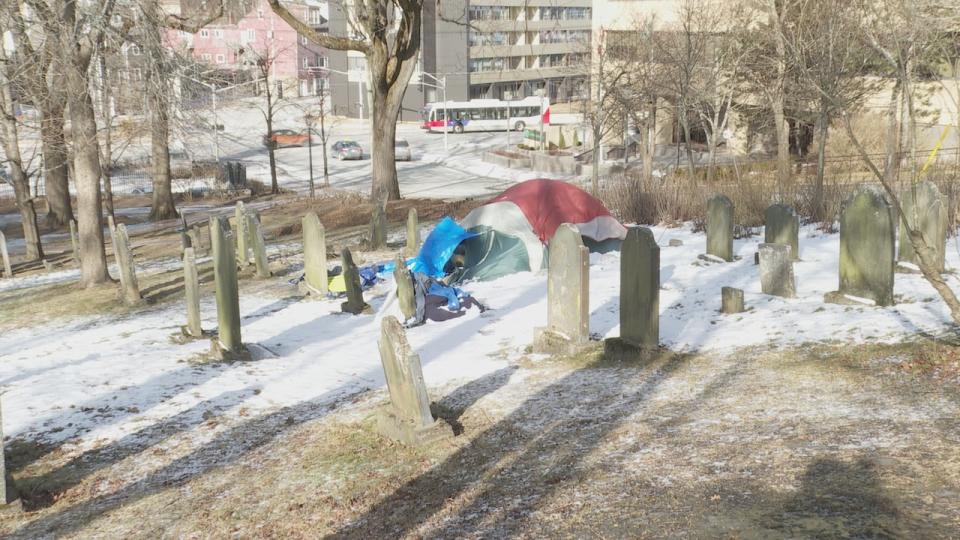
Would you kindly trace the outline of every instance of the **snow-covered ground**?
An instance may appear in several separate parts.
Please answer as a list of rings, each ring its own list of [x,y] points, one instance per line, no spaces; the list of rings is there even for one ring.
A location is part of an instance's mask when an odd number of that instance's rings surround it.
[[[276,357],[235,364],[202,364],[195,361],[210,346],[206,341],[181,344],[172,341],[185,317],[182,305],[149,308],[123,317],[88,317],[45,322],[44,330],[24,328],[0,334],[0,384],[3,388],[3,421],[6,434],[39,442],[67,441],[68,447],[81,448],[131,436],[150,426],[176,418],[197,420],[208,413],[237,421],[303,403],[332,404],[364,390],[382,388],[384,381],[376,344],[379,317],[396,309],[395,302],[384,302],[393,287],[389,279],[366,294],[379,315],[348,316],[339,313],[339,301],[301,301],[283,278],[256,293],[240,291],[244,342],[260,344]],[[823,303],[823,293],[837,288],[838,235],[822,235],[810,228],[801,229],[801,262],[797,263],[798,299],[771,298],[760,294],[758,269],[752,262],[760,237],[735,241],[735,252],[742,258],[732,263],[705,263],[696,257],[705,250],[705,235],[685,229],[657,228],[653,230],[661,246],[661,342],[676,350],[727,350],[746,345],[782,345],[831,340],[849,343],[898,340],[922,331],[941,332],[950,322],[948,311],[919,275],[896,275],[897,306],[885,308],[841,306]],[[491,282],[466,284],[465,288],[492,309],[482,314],[473,309],[460,318],[410,329],[407,336],[423,362],[425,379],[430,387],[477,377],[502,368],[524,356],[535,327],[546,323],[546,274],[520,273]],[[618,335],[619,253],[591,256],[590,277],[591,332],[598,338]],[[719,314],[721,286],[742,287],[750,312],[734,315]],[[202,302],[205,328],[215,327],[215,302],[211,296]],[[960,267],[960,255],[952,248],[948,255],[948,267]],[[682,239],[682,247],[666,247],[670,238]]]

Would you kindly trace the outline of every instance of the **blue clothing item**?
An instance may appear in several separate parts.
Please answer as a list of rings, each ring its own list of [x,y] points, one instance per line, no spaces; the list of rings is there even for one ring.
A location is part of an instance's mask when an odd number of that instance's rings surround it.
[[[449,217],[444,217],[436,226],[424,242],[417,257],[407,263],[413,273],[423,273],[431,277],[440,277],[445,275],[444,268],[461,242],[478,235],[476,233],[468,232]]]
[[[470,295],[458,288],[445,285],[436,281],[431,281],[427,293],[431,295],[441,296],[447,298],[447,307],[452,311],[459,311],[461,306],[460,302],[460,298],[468,298]]]
[[[372,287],[377,281],[377,266],[369,266],[367,267],[363,267],[359,269],[359,275],[361,282],[361,287],[365,289],[365,288]]]

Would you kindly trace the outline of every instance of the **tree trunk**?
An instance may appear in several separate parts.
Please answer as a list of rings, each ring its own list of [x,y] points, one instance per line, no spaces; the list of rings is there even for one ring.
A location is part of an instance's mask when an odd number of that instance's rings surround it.
[[[177,216],[175,204],[172,192],[172,184],[170,166],[169,139],[169,121],[165,98],[157,95],[161,90],[157,88],[151,88],[151,149],[153,184],[153,194],[150,220],[157,221],[176,218]],[[154,85],[161,85],[159,81]]]
[[[75,181],[78,201],[78,223],[81,265],[81,286],[89,287],[110,281],[105,255],[101,206],[102,202],[100,186],[101,171],[95,111],[89,89],[89,82],[86,75],[90,57],[78,51],[74,56],[72,65],[65,70],[68,91],[73,144]]]
[[[11,175],[10,181],[13,187],[17,206],[21,216],[21,223],[24,236],[27,260],[38,260],[43,257],[43,253],[35,209],[30,194],[28,178],[24,170],[19,145],[17,126],[13,115],[14,103],[10,79],[6,70],[11,68],[4,55],[0,73],[0,123],[2,123],[4,148]]]
[[[825,156],[829,127],[829,105],[825,98],[822,98],[818,124],[819,131],[818,138],[818,147],[817,168],[813,199],[813,220],[818,222],[826,219],[824,204],[824,186],[825,164]]]
[[[886,153],[883,173],[886,180],[892,182],[896,179],[899,167],[900,126],[899,117],[899,107],[901,87],[899,80],[893,86],[887,110],[887,127],[884,140]]]
[[[650,105],[649,114],[646,120],[646,135],[643,150],[643,180],[648,186],[652,182],[653,172],[653,161],[655,153],[656,121],[656,115],[657,107],[655,98]]]
[[[66,141],[64,135],[64,110],[62,106],[58,107],[50,103],[52,96],[42,107],[42,118],[40,127],[45,185],[45,196],[47,201],[48,211],[46,218],[48,224],[54,227],[64,226],[74,219],[69,191]]]
[[[100,107],[103,126],[103,143],[101,147],[101,168],[105,209],[108,216],[115,218],[111,173],[112,163],[112,113],[111,106],[112,102],[109,70],[106,64],[105,55],[99,54],[99,62],[101,86],[100,91]]]
[[[593,196],[597,196],[599,192],[599,168],[601,155],[600,142],[600,135],[595,128],[593,135],[593,157],[591,167],[591,188]]]
[[[772,107],[777,146],[776,161],[776,173],[777,183],[779,188],[781,201],[787,200],[788,188],[790,181],[789,144],[789,131],[784,111],[782,94],[775,96],[771,103]]]
[[[690,131],[689,120],[687,113],[686,105],[684,104],[679,111],[681,115],[681,124],[683,131],[685,140],[684,143],[685,154],[688,161],[688,174],[691,185],[696,186],[697,184],[695,173],[694,163],[690,138]]]
[[[370,92],[371,126],[373,135],[372,140],[372,176],[371,197],[373,202],[382,204],[389,200],[397,200],[401,198],[395,160],[395,142],[396,126],[407,84],[416,66],[416,60],[406,60],[396,67],[395,60],[387,56],[384,50],[375,47],[367,56],[369,70],[368,88]],[[388,70],[397,70],[395,78],[388,76]]]

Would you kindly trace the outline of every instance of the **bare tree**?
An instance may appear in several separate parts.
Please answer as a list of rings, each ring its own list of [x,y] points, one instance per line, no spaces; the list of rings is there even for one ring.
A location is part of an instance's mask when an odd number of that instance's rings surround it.
[[[265,141],[268,153],[271,182],[271,193],[275,194],[279,193],[275,151],[277,146],[274,136],[274,129],[275,115],[283,105],[283,96],[282,81],[274,78],[275,65],[279,58],[283,56],[285,48],[275,49],[272,43],[265,43],[261,49],[251,49],[247,54],[256,66],[257,73],[263,88],[263,104],[259,108],[264,118],[266,125]]]
[[[857,2],[859,29],[858,36],[878,54],[889,68],[904,98],[909,125],[906,131],[910,145],[912,166],[911,186],[919,179],[916,155],[916,112],[914,82],[927,52],[942,50],[941,39],[951,39],[951,33],[956,24],[956,10],[948,10],[942,3],[925,0],[884,0],[877,2],[862,0]],[[916,252],[921,273],[946,303],[955,323],[960,324],[960,301],[940,273],[935,249],[913,224],[918,222],[915,218],[901,220],[900,236],[908,236]],[[854,130],[851,117],[854,112],[843,101],[837,100],[833,103],[838,110],[847,134],[867,168],[882,185],[898,216],[905,216],[893,178],[875,164]]]
[[[782,29],[783,37],[791,63],[798,67],[798,84],[797,93],[801,95],[800,100],[816,111],[818,157],[813,199],[813,219],[818,221],[826,219],[824,204],[824,174],[830,123],[842,112],[857,109],[869,93],[875,92],[879,88],[863,75],[868,73],[873,56],[861,41],[851,38],[857,35],[860,14],[853,3],[845,2],[824,2],[817,0],[802,0],[795,11],[791,12]]]
[[[45,195],[48,207],[47,222],[53,226],[63,226],[74,218],[68,184],[68,154],[64,131],[64,115],[67,97],[58,77],[64,67],[58,49],[58,32],[55,26],[42,24],[32,32],[25,21],[18,2],[9,5],[7,13],[8,25],[14,37],[18,55],[26,69],[21,73],[23,82],[20,86],[38,107],[41,115],[40,131],[43,160]]]
[[[318,136],[321,144],[323,167],[324,187],[330,187],[328,164],[328,158],[327,147],[333,131],[338,123],[337,117],[331,115],[330,107],[328,86],[325,83],[317,95],[317,101],[316,106],[309,109],[305,114],[305,118],[308,128],[308,133],[312,136],[315,132]],[[311,182],[310,190],[310,196],[314,197],[314,187]],[[319,131],[314,126],[317,122],[319,125]],[[312,182],[312,162],[311,164],[311,180]]]
[[[372,96],[371,102],[372,162],[372,178],[371,197],[376,201],[396,200],[400,198],[395,159],[395,146],[396,125],[406,88],[417,65],[421,40],[423,0],[358,0],[342,7],[349,12],[352,31],[357,37],[334,36],[320,33],[299,19],[277,0],[268,0],[272,10],[302,35],[318,45],[335,50],[351,50],[363,53],[367,60],[369,80]]]
[[[615,61],[616,48],[630,45],[614,41],[625,36],[619,35],[613,39],[614,43],[607,44],[606,34],[599,36],[596,51],[596,56],[593,62],[594,69],[591,74],[592,99],[583,101],[583,111],[584,119],[590,131],[592,150],[591,188],[594,194],[599,193],[599,166],[601,159],[601,142],[616,129],[626,130],[623,122],[622,95],[621,88],[626,80],[628,71],[624,62]],[[608,54],[611,46],[615,49],[615,54]],[[624,153],[627,148],[627,142],[625,138],[624,143]]]
[[[26,259],[37,260],[43,257],[43,253],[37,221],[37,217],[30,191],[27,170],[20,151],[18,127],[15,115],[16,107],[13,95],[14,82],[17,78],[16,68],[8,56],[4,44],[0,42],[0,122],[2,129],[0,133],[10,173],[10,182],[14,190],[17,206],[20,213],[26,248]]]

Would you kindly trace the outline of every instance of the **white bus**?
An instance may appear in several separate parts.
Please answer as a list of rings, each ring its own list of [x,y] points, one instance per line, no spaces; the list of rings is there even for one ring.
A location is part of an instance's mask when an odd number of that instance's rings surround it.
[[[502,131],[511,130],[522,131],[528,127],[539,128],[545,112],[550,110],[548,99],[534,96],[512,101],[481,99],[464,102],[441,102],[429,103],[422,111],[423,122],[422,127],[432,132],[444,132],[444,126],[453,133],[461,133],[465,131]]]

